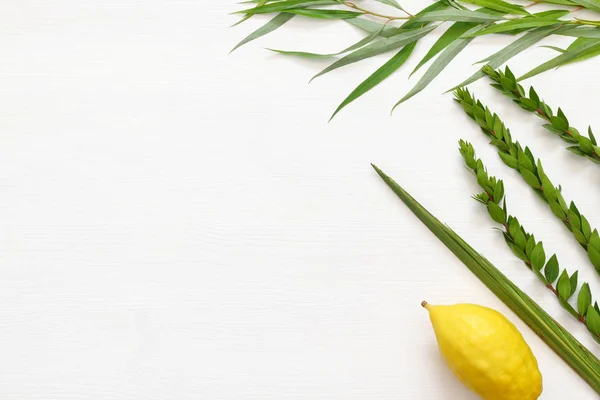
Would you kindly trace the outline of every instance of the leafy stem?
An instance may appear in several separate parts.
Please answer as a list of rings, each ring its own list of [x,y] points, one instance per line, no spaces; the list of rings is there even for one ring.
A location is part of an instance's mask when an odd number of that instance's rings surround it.
[[[547,203],[555,216],[560,219],[587,253],[590,261],[600,275],[600,236],[597,229],[592,229],[587,218],[580,213],[574,202],[568,206],[562,195],[560,186],[556,187],[550,180],[543,170],[541,160],[536,160],[531,151],[528,147],[523,148],[518,141],[513,141],[511,134],[500,118],[472,96],[467,89],[459,89],[455,91],[455,99],[460,103],[467,115],[477,123],[485,134],[492,139],[491,143],[499,149],[498,154],[504,163],[518,172],[526,183],[532,187],[535,193],[539,195],[541,199]]]
[[[529,95],[518,82],[511,70],[507,66],[504,72],[487,66],[483,68],[483,73],[495,82],[491,85],[510,98],[523,109],[534,114],[550,123],[543,125],[548,131],[558,136],[564,141],[573,145],[566,149],[578,155],[583,156],[596,163],[600,164],[600,149],[590,127],[588,127],[588,133],[589,137],[580,134],[578,130],[570,125],[568,119],[559,107],[555,116],[552,110],[540,97],[533,87],[529,88]]]
[[[560,272],[558,259],[554,253],[546,262],[546,253],[541,241],[536,241],[534,235],[526,231],[516,217],[508,214],[506,206],[505,194],[503,181],[493,176],[489,176],[481,159],[475,158],[475,151],[472,145],[464,140],[459,141],[459,150],[467,166],[475,175],[478,183],[484,191],[472,197],[482,204],[485,205],[491,218],[503,227],[502,232],[506,243],[517,257],[523,261],[526,265],[558,299],[562,307],[575,318],[586,326],[596,341],[600,342],[600,309],[596,301],[593,305],[589,284],[585,283],[580,288],[577,301],[577,310],[567,301],[577,292],[578,278],[578,270],[570,276],[565,269]]]

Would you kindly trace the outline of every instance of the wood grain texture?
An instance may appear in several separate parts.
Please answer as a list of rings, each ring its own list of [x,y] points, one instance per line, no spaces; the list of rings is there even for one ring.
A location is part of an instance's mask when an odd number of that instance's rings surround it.
[[[450,374],[440,359],[421,299],[436,303],[474,302],[502,310],[522,331],[539,359],[545,381],[544,400],[597,398],[594,393],[429,234],[379,180],[368,163],[375,162],[488,257],[599,355],[599,348],[507,250],[482,209],[469,196],[478,190],[456,151],[459,137],[472,141],[492,172],[504,178],[512,212],[572,269],[576,268],[599,294],[600,280],[568,234],[513,173],[504,168],[485,139],[442,91],[463,77],[473,61],[505,40],[475,41],[432,86],[388,116],[390,107],[413,85],[405,77],[436,37],[426,38],[407,68],[346,109],[330,124],[325,123],[339,101],[387,58],[382,57],[345,68],[306,85],[324,63],[299,61],[267,53],[263,46],[331,52],[353,42],[359,33],[342,23],[293,21],[284,29],[227,55],[230,47],[266,20],[258,17],[232,29],[234,2],[197,0],[27,1],[5,3],[0,17],[0,219],[0,396],[4,400],[299,399],[475,399]],[[536,119],[519,111],[480,81],[473,89],[504,116],[514,135],[545,160],[546,170],[596,226],[600,226],[598,167],[563,151],[563,143],[541,130]],[[590,84],[600,79],[597,59],[545,74],[532,80],[549,103],[563,106],[574,126],[600,125]],[[546,49],[533,49],[510,65],[519,73],[549,54]],[[409,1],[406,8],[416,10],[419,2]]]

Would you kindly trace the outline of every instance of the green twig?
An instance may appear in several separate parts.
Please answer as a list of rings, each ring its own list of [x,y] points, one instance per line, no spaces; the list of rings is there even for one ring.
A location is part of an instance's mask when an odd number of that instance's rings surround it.
[[[600,343],[600,309],[597,302],[593,304],[589,283],[582,284],[577,298],[577,310],[567,301],[577,292],[578,280],[578,270],[569,276],[565,268],[560,272],[558,260],[555,253],[546,262],[546,254],[542,242],[536,240],[533,234],[528,233],[515,217],[507,213],[505,194],[503,181],[493,176],[489,176],[481,159],[475,158],[475,150],[470,143],[460,140],[459,145],[459,150],[464,159],[467,166],[475,175],[478,183],[484,191],[472,197],[482,204],[485,205],[491,218],[503,228],[502,233],[507,244],[513,252],[544,284],[557,298],[562,307],[575,318],[586,326],[596,341]]]
[[[600,275],[600,235],[596,229],[592,229],[587,219],[579,211],[573,201],[568,206],[561,192],[561,187],[553,185],[544,171],[540,160],[536,160],[528,147],[523,148],[518,141],[513,141],[511,134],[499,117],[472,96],[467,89],[457,89],[455,93],[455,97],[469,117],[478,123],[484,133],[491,139],[491,143],[499,149],[498,153],[504,163],[518,172],[521,176],[532,188],[549,206],[552,211],[573,234],[575,238],[586,251],[592,264]]]
[[[483,72],[495,82],[492,86],[497,89],[510,98],[518,105],[526,111],[534,113],[549,123],[543,125],[548,131],[558,136],[566,142],[572,144],[568,150],[578,155],[583,156],[592,161],[600,164],[600,148],[597,143],[590,126],[588,129],[589,138],[583,135],[575,128],[569,125],[569,121],[559,107],[555,116],[552,110],[545,102],[541,100],[538,94],[533,87],[530,87],[528,96],[524,88],[520,85],[511,70],[507,66],[504,72],[487,66],[483,68]]]

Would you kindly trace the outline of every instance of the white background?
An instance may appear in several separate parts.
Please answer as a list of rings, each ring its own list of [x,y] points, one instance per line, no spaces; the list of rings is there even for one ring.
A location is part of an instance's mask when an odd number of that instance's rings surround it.
[[[600,297],[600,280],[573,238],[516,174],[503,165],[486,139],[444,91],[475,71],[473,63],[509,42],[506,36],[474,41],[428,89],[389,115],[390,107],[417,81],[406,77],[441,32],[422,40],[406,67],[327,123],[338,102],[391,55],[346,67],[306,84],[328,61],[305,61],[269,54],[264,47],[334,52],[358,40],[360,33],[345,23],[296,19],[275,33],[227,55],[234,44],[267,20],[257,17],[236,28],[228,27],[238,19],[228,14],[240,7],[231,1],[183,0],[35,1],[3,2],[0,26],[0,399],[276,399],[476,399],[450,373],[440,358],[426,312],[418,305],[424,299],[437,304],[473,302],[500,310],[520,328],[538,358],[546,387],[541,399],[592,399],[598,396],[427,231],[381,181],[369,165],[375,162],[517,283],[597,355],[600,351],[584,328],[562,310],[547,289],[511,254],[483,208],[469,197],[479,190],[456,149],[460,137],[472,142],[492,173],[505,179],[510,211],[572,272],[577,269]],[[564,143],[541,128],[539,119],[518,109],[481,80],[471,88],[508,122],[514,136],[545,161],[546,172],[597,228],[600,224],[600,167],[566,151]],[[562,106],[575,127],[600,126],[597,102],[600,60],[592,60],[546,73],[529,81],[553,107]],[[537,45],[509,64],[519,74],[556,54]],[[544,43],[567,45],[571,40],[559,37]],[[408,9],[418,12],[422,2],[406,2]]]

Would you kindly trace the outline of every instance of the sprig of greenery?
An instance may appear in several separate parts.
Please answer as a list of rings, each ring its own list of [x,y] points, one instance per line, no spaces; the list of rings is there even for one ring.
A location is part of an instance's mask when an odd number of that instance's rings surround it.
[[[600,361],[563,327],[548,314],[532,299],[503,274],[488,260],[473,248],[453,230],[433,215],[405,190],[379,168],[373,165],[376,172],[417,218],[483,283],[526,324],[560,357],[600,395]]]
[[[600,236],[597,229],[592,229],[587,218],[580,213],[574,202],[568,206],[562,195],[560,186],[555,186],[544,172],[541,161],[536,159],[528,147],[523,148],[518,141],[513,141],[510,131],[496,114],[492,112],[479,101],[474,98],[467,89],[457,89],[455,93],[455,100],[460,103],[466,114],[480,126],[483,133],[492,139],[490,143],[497,147],[499,156],[506,165],[516,170],[521,176],[532,188],[549,206],[552,211],[573,234],[575,238],[586,251],[589,259],[596,270],[600,275]]]
[[[533,113],[549,123],[543,125],[545,129],[558,136],[566,142],[572,144],[567,150],[600,164],[600,149],[590,126],[588,130],[589,137],[580,134],[578,130],[570,125],[568,120],[561,108],[558,108],[556,115],[553,114],[552,110],[540,97],[533,87],[529,88],[528,95],[524,88],[520,85],[509,67],[506,67],[504,72],[487,66],[483,68],[483,72],[495,82],[491,85],[513,100],[518,105],[526,111]]]
[[[586,20],[567,17],[573,12],[584,9],[600,13],[600,8],[591,0],[548,0],[544,2],[561,7],[535,13],[532,8],[504,0],[438,0],[413,15],[407,11],[395,0],[376,0],[396,11],[392,13],[374,11],[357,0],[252,0],[248,2],[256,5],[233,13],[243,16],[240,23],[255,15],[275,15],[272,19],[237,44],[234,49],[277,30],[294,17],[343,21],[361,29],[365,35],[359,41],[339,52],[320,54],[303,51],[269,49],[287,56],[332,58],[341,57],[315,76],[319,76],[344,66],[382,54],[393,52],[391,59],[363,80],[337,107],[332,118],[348,105],[384,81],[402,67],[410,58],[418,42],[448,22],[453,23],[438,39],[418,64],[413,73],[427,64],[431,63],[417,83],[394,105],[393,109],[425,89],[476,37],[498,34],[518,36],[512,43],[481,61],[491,68],[498,68],[509,60],[551,35],[562,35],[576,38],[572,45],[565,50],[560,49],[560,54],[523,75],[520,79],[531,77],[556,67],[580,61],[600,55],[600,21]],[[475,73],[454,88],[464,86],[485,76],[479,68]],[[470,9],[475,4],[479,9]],[[402,25],[394,26],[400,20]]]
[[[472,197],[485,206],[491,218],[503,228],[502,233],[507,244],[513,252],[544,284],[558,299],[561,306],[575,318],[586,326],[596,341],[600,343],[600,308],[597,302],[593,303],[590,288],[587,282],[582,284],[577,297],[577,310],[567,301],[577,292],[578,282],[578,270],[570,276],[565,268],[560,272],[559,262],[555,253],[546,262],[546,253],[542,241],[536,241],[534,235],[526,231],[515,216],[508,215],[503,181],[493,176],[489,176],[482,160],[475,157],[475,151],[472,145],[464,140],[459,141],[459,150],[466,164],[476,177],[478,183],[484,191]]]

